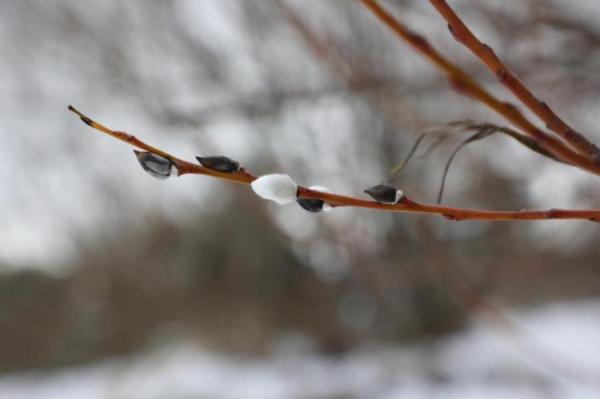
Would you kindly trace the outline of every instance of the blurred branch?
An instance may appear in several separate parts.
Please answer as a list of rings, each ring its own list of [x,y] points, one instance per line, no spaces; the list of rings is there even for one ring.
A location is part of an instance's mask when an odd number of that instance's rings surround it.
[[[559,209],[520,211],[494,211],[452,207],[419,203],[404,196],[395,204],[388,204],[365,200],[353,197],[319,191],[298,185],[296,195],[297,199],[310,199],[323,201],[334,207],[348,206],[352,207],[409,213],[439,215],[453,221],[471,220],[507,221],[524,220],[575,219],[581,219],[600,222],[600,209],[573,210]],[[170,161],[176,166],[178,176],[186,174],[202,174],[225,180],[248,185],[258,178],[244,168],[231,172],[221,172],[180,159],[162,150],[147,144],[133,136],[124,132],[114,131],[94,121],[70,105],[69,110],[78,115],[82,121],[91,127],[128,144],[164,158]]]
[[[428,236],[422,240],[427,246],[427,253],[430,258],[429,264],[433,271],[432,275],[439,280],[442,286],[447,287],[448,294],[466,310],[486,316],[490,322],[503,329],[504,335],[516,350],[545,368],[552,370],[578,383],[599,388],[599,373],[595,370],[586,367],[567,355],[550,347],[508,315],[503,308],[483,297],[479,288],[474,287],[469,275],[463,273],[446,249],[429,227],[423,225],[420,230]]]
[[[364,84],[374,80],[380,80],[377,75],[372,73],[366,68],[348,61],[334,45],[321,37],[305,23],[301,17],[284,0],[274,0],[274,4],[280,11],[290,26],[300,37],[311,52],[350,90],[355,93],[359,93],[377,109],[382,114],[386,121],[390,121],[393,126],[397,127],[401,125],[396,106],[393,111],[389,110],[389,105],[376,94],[381,94],[383,90],[391,91],[392,86],[382,87],[372,91],[361,90]],[[401,81],[401,87],[412,95],[423,89],[421,87],[415,87],[412,82]],[[416,124],[423,125],[415,109],[405,114],[402,118],[410,117]],[[385,94],[389,96],[390,92]]]
[[[513,104],[501,101],[496,98],[475,81],[469,74],[443,56],[422,36],[409,29],[381,7],[376,0],[361,0],[364,5],[403,40],[426,58],[444,74],[446,75],[451,85],[460,93],[473,98],[488,106],[529,135],[555,156],[566,163],[576,166],[600,176],[600,165],[588,156],[579,153],[566,146],[564,142],[543,132],[530,122]]]
[[[393,78],[381,77],[367,77],[348,86],[338,85],[326,86],[316,89],[278,90],[268,93],[263,93],[241,97],[235,100],[202,108],[192,111],[183,111],[167,106],[158,111],[169,125],[176,125],[199,126],[210,120],[229,115],[240,114],[252,119],[270,117],[278,114],[284,108],[292,102],[312,101],[331,96],[338,96],[346,93],[348,88],[355,92],[364,93],[387,90],[391,92],[397,91],[401,87],[401,82]],[[431,86],[413,88],[422,91],[432,90]]]

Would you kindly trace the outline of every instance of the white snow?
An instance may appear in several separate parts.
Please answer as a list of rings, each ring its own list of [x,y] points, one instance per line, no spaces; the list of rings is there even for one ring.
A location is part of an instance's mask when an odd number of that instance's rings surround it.
[[[434,343],[408,347],[365,346],[341,357],[328,357],[311,352],[299,353],[279,348],[267,356],[257,358],[211,352],[192,342],[180,342],[153,349],[129,358],[105,361],[92,365],[46,372],[24,372],[0,377],[0,399],[21,399],[180,398],[243,398],[247,399],[294,398],[436,398],[599,398],[600,391],[600,301],[555,304],[534,311],[510,313],[526,334],[505,331],[477,316],[465,332]],[[568,367],[573,373],[558,369],[556,365]]]

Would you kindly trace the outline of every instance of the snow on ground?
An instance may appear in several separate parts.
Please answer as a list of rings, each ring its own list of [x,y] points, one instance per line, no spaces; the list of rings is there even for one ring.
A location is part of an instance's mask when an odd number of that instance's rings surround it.
[[[396,347],[366,346],[341,357],[327,357],[313,353],[299,353],[280,349],[274,350],[271,356],[256,358],[210,352],[191,342],[173,343],[132,357],[106,361],[91,365],[46,372],[23,372],[0,377],[0,399],[19,399],[182,398],[384,398],[599,398],[600,392],[600,301],[556,304],[532,311],[510,313],[519,326],[519,334],[485,322],[483,317],[474,317],[471,327],[459,334],[433,343],[410,347]]]

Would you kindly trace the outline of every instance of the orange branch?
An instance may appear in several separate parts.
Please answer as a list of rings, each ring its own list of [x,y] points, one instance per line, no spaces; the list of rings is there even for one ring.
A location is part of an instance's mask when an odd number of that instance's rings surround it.
[[[574,149],[589,157],[595,161],[600,159],[600,149],[571,127],[565,122],[544,102],[538,99],[502,62],[497,56],[491,47],[480,41],[470,30],[448,4],[445,0],[430,0],[430,2],[447,22],[450,31],[455,39],[469,49],[472,53],[478,57],[506,88],[545,123],[547,128],[553,131],[561,137]]]
[[[140,149],[159,155],[172,161],[177,167],[179,176],[186,174],[200,174],[207,175],[218,178],[244,184],[250,184],[256,177],[242,168],[239,172],[233,173],[225,173],[216,171],[178,158],[162,150],[147,144],[138,139],[134,136],[124,132],[112,130],[91,119],[69,104],[68,109],[72,112],[79,116],[82,121],[89,126],[110,136]]]
[[[450,83],[459,93],[473,98],[484,104],[518,127],[538,142],[551,153],[566,163],[579,167],[596,175],[600,175],[600,165],[590,158],[579,153],[566,146],[562,141],[545,133],[530,122],[513,104],[498,100],[474,80],[463,70],[440,54],[425,38],[409,29],[401,23],[379,5],[376,0],[361,0],[365,6],[403,40],[426,58],[442,72],[446,75]]]
[[[323,200],[334,207],[340,207],[344,206],[396,212],[439,215],[447,219],[456,221],[467,220],[510,221],[522,220],[526,221],[560,219],[579,219],[600,222],[600,209],[573,210],[561,209],[518,211],[495,211],[422,204],[405,197],[397,204],[389,205],[354,197],[317,191],[299,185],[297,193],[298,198]],[[126,133],[112,130],[96,122],[70,105],[68,109],[78,115],[85,124],[101,132],[128,144],[164,157],[174,163],[178,170],[178,175],[189,174],[201,174],[242,184],[248,185],[258,177],[242,168],[238,172],[230,173],[219,172],[181,159],[155,147],[149,145],[133,136]]]

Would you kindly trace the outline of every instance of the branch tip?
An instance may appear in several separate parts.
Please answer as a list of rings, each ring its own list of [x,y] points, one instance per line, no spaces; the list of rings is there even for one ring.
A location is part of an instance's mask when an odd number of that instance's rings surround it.
[[[92,125],[94,125],[93,121],[88,117],[86,116],[74,107],[72,105],[68,105],[68,110],[78,115],[83,122],[87,125],[91,127],[95,127]]]

